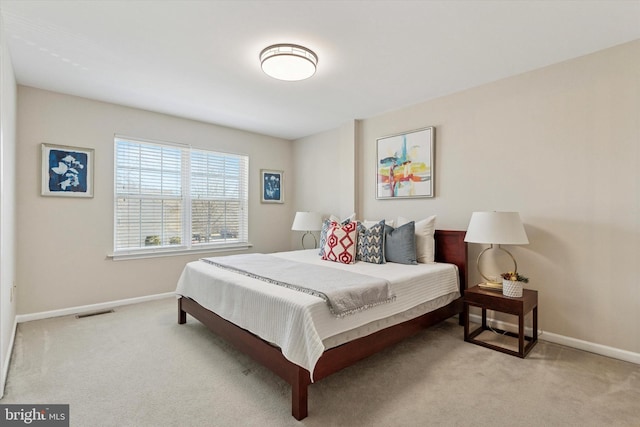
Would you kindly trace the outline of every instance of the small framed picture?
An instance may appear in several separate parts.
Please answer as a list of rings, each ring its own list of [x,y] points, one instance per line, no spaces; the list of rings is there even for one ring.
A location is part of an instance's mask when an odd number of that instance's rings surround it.
[[[261,169],[261,203],[284,203],[283,171]]]
[[[93,197],[94,156],[94,149],[47,144],[43,143],[41,147],[42,152],[41,195],[46,196],[79,197],[89,198]]]
[[[377,141],[376,178],[376,199],[401,199],[427,197],[434,197],[434,127],[425,128],[380,138]]]

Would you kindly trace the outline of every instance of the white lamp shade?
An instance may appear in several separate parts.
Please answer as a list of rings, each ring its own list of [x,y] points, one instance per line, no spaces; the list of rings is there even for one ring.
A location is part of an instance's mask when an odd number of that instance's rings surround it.
[[[322,219],[320,214],[315,212],[297,212],[295,216],[294,221],[292,226],[292,230],[297,231],[317,231],[321,230],[322,226]]]
[[[518,212],[473,212],[468,227],[465,237],[465,242],[490,244],[497,244],[520,245],[529,243],[526,233]]]

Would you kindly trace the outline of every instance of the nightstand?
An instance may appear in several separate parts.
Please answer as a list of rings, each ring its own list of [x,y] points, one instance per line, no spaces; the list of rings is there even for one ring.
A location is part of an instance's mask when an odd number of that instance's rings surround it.
[[[522,297],[517,298],[504,296],[501,292],[484,289],[477,286],[464,290],[464,340],[479,345],[512,355],[525,358],[537,342],[537,336],[538,320],[537,316],[538,302],[538,291],[524,289]],[[507,348],[484,341],[475,338],[484,331],[488,330],[486,313],[487,309],[518,316],[518,334],[510,332],[498,330],[502,334],[518,338],[518,351],[514,351]],[[482,308],[482,322],[480,327],[474,331],[470,333],[469,306],[474,306]],[[524,324],[525,316],[532,310],[533,314],[532,337],[526,337]]]

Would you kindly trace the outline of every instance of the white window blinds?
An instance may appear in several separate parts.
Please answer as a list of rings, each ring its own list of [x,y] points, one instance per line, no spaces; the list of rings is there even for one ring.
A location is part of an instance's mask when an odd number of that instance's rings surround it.
[[[191,150],[191,200],[192,240],[193,244],[203,244],[229,240],[244,242],[248,241],[247,218],[248,201],[247,158],[243,156],[209,152],[198,150]]]
[[[115,203],[114,252],[128,252],[213,246],[231,243],[248,243],[248,156],[192,149],[190,147],[115,137]]]

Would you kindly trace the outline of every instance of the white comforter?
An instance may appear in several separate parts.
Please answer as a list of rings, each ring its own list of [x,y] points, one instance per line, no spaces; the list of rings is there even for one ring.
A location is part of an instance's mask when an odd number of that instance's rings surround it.
[[[426,302],[438,299],[440,307],[460,296],[457,269],[453,264],[431,264],[405,265],[395,263],[375,264],[360,262],[348,265],[321,260],[315,249],[272,254],[286,259],[321,265],[384,278],[390,282],[392,291],[396,296],[395,302],[379,305],[339,319],[330,313],[325,301],[318,297],[255,279],[200,261],[192,262],[186,265],[178,282],[176,294],[193,298],[202,306],[241,327],[280,347],[284,356],[289,360],[313,373],[314,367],[325,349],[323,340],[370,323],[417,307]],[[412,316],[423,314],[414,310]]]

